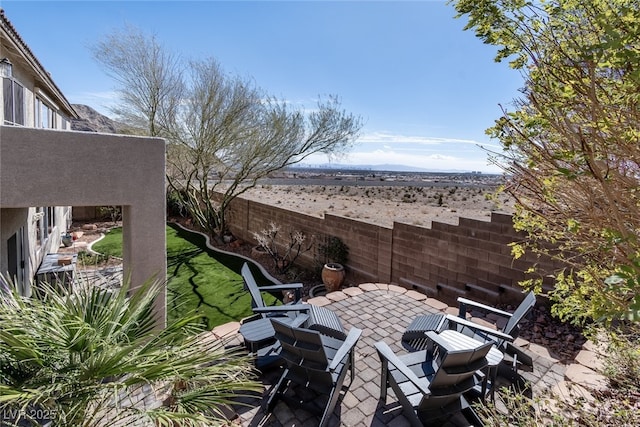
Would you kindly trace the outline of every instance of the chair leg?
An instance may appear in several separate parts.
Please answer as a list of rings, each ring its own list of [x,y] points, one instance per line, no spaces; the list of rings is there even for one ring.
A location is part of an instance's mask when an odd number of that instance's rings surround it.
[[[350,385],[352,384],[355,376],[355,351],[352,349],[350,356],[350,377],[351,375],[350,381]]]
[[[387,388],[389,387],[388,374],[389,376],[388,367],[388,363],[386,359],[382,359],[381,377],[380,382],[380,400],[386,404]]]
[[[477,414],[471,405],[467,401],[464,397],[461,397],[461,403],[462,407],[461,411],[467,421],[471,423],[475,427],[483,427],[484,425],[482,421]]]
[[[321,418],[320,422],[319,427],[323,427],[327,426],[333,412],[335,408],[338,398],[339,398],[340,388],[336,387],[332,389],[332,390],[329,396],[327,404]]]
[[[273,409],[279,398],[283,393],[289,381],[286,377],[288,373],[288,369],[285,369],[283,373],[276,384],[273,385],[267,394],[267,400],[265,404],[263,404],[263,412],[268,413],[272,412]]]

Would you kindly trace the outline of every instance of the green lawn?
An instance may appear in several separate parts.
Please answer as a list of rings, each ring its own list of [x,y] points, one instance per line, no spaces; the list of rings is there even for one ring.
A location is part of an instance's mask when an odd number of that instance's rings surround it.
[[[184,230],[174,225],[168,225],[166,229],[167,237],[167,275],[168,279],[167,306],[169,320],[183,316],[187,312],[195,310],[201,314],[210,328],[234,320],[239,320],[252,314],[249,292],[244,291],[241,276],[232,270],[238,271],[243,262],[234,257],[229,258],[216,253],[205,246],[205,237]],[[95,251],[121,257],[122,253],[122,229],[114,229],[103,239],[92,247]],[[273,303],[276,299],[267,295],[268,302]],[[218,258],[232,269],[220,263],[214,256]]]
[[[102,254],[122,258],[122,227],[112,229],[107,233],[103,239],[93,245],[92,249]]]

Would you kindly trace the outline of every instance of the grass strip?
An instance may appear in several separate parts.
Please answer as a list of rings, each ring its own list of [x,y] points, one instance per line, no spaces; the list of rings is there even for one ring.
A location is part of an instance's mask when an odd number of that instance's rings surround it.
[[[206,245],[204,236],[187,231],[171,223],[166,229],[167,237],[167,311],[169,319],[180,318],[193,309],[201,315],[208,328],[232,321],[237,321],[252,314],[250,294],[244,290],[241,276],[237,273],[244,261],[240,258],[232,255],[226,255],[209,249]],[[122,229],[114,229],[92,247],[97,252],[109,251],[110,255],[122,257]],[[276,303],[276,298],[268,294],[263,295],[268,304]]]

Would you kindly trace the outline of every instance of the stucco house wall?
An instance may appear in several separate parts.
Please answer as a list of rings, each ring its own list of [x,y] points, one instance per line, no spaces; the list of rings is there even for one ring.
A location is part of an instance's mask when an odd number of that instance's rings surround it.
[[[0,207],[3,214],[3,220],[1,225],[3,239],[24,214],[25,207],[58,205],[73,206],[102,205],[118,205],[123,207],[123,248],[125,277],[130,277],[133,288],[154,277],[162,281],[166,281],[166,245],[165,144],[163,139],[3,126],[0,129]],[[156,312],[163,323],[166,317],[165,295],[156,301]],[[68,164],[72,158],[72,167],[40,167],[44,161],[52,165]]]
[[[0,68],[0,123],[7,126],[56,129],[68,129],[70,125],[70,118],[78,116],[45,69],[32,52],[0,8],[0,58],[4,66]],[[71,218],[71,207],[57,205],[34,205],[9,210],[0,208],[0,273],[9,274],[19,282],[28,282],[37,270],[45,254],[56,251],[60,245],[62,234],[66,231]],[[30,172],[35,173],[46,168],[54,168],[58,166],[49,162],[45,156],[50,147],[43,152],[35,154],[41,161],[37,168]],[[0,193],[6,189],[7,184],[0,182]],[[0,139],[5,137],[0,132]]]

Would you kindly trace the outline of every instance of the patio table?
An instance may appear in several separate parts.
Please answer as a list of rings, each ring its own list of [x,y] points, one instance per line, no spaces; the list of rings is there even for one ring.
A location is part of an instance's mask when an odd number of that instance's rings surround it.
[[[274,342],[275,340],[275,331],[272,326],[270,318],[267,317],[245,323],[240,326],[239,331],[243,338],[246,346],[250,352],[255,353],[261,348]]]

